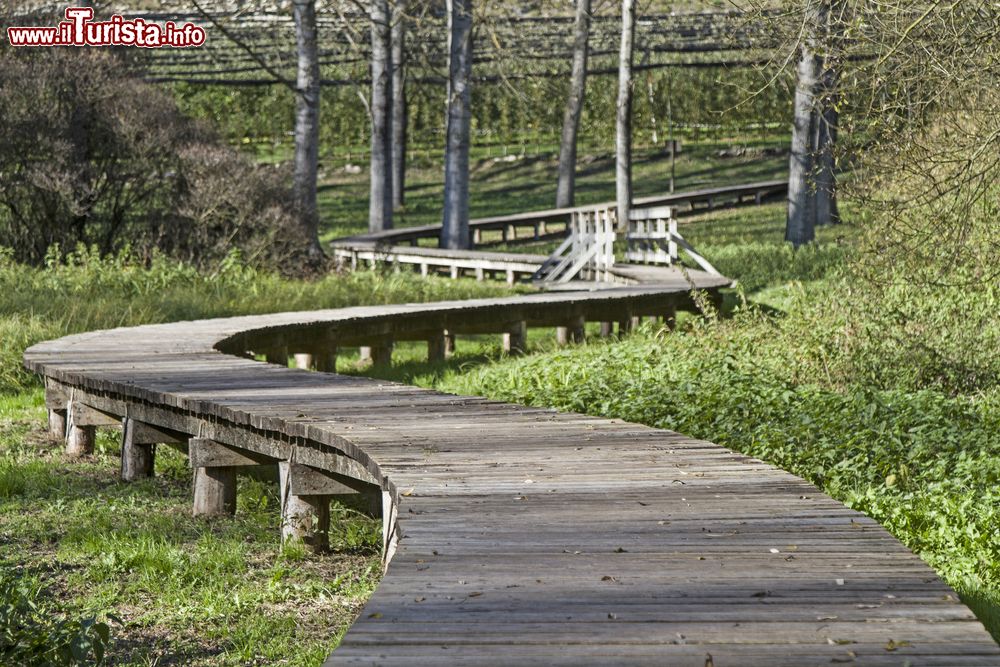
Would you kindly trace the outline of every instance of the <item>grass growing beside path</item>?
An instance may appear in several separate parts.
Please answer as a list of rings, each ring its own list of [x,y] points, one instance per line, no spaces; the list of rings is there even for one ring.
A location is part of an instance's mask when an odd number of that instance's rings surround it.
[[[70,664],[31,646],[62,641],[68,651],[74,640],[90,637],[80,628],[95,619],[110,625],[109,665],[318,665],[335,645],[380,577],[380,524],[344,507],[332,508],[332,554],[318,556],[280,546],[276,483],[241,478],[236,519],[191,519],[190,474],[185,457],[160,447],[155,479],[132,484],[118,482],[119,444],[113,432],[102,433],[94,456],[70,463],[62,456],[62,443],[52,441],[44,431],[44,396],[37,379],[20,369],[23,350],[34,342],[80,331],[162,321],[365,304],[481,297],[511,293],[504,285],[416,278],[408,274],[355,273],[304,283],[255,272],[233,260],[209,277],[166,260],[145,269],[124,259],[102,259],[82,252],[44,269],[28,268],[0,257],[0,555],[0,611],[17,608],[16,614],[0,613],[0,661],[27,665]],[[8,644],[11,640],[22,643],[16,654]]]

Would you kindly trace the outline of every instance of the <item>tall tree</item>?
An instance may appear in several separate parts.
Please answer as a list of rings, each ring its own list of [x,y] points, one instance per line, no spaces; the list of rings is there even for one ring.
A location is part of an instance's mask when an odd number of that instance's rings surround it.
[[[794,116],[789,167],[788,206],[785,239],[793,244],[796,248],[813,240],[815,236],[816,204],[816,186],[814,174],[814,138],[817,134],[816,95],[820,72],[820,60],[817,54],[817,36],[822,14],[822,0],[806,0],[806,12],[804,22],[805,35],[801,42],[793,109]]]
[[[440,247],[454,249],[467,249],[470,245],[469,222],[469,159],[471,112],[472,16],[472,0],[447,0],[449,72],[446,100],[447,110],[446,123],[445,175],[443,222],[440,240]]]
[[[371,138],[369,232],[392,229],[393,198],[392,191],[393,183],[391,141],[392,131],[392,79],[390,10],[388,0],[372,0],[370,7],[371,29]]]
[[[398,0],[394,3],[391,33],[392,89],[391,156],[393,208],[403,207],[405,200],[406,147],[408,118],[405,83],[406,73],[404,60],[405,54],[406,18],[407,0]]]
[[[575,17],[572,68],[569,91],[565,105],[559,158],[556,203],[557,208],[573,206],[575,199],[575,173],[577,158],[577,136],[585,94],[590,24],[591,0],[577,0]]]
[[[620,230],[627,229],[632,196],[632,173],[631,118],[633,90],[632,65],[634,46],[635,14],[636,0],[622,0],[622,17],[617,108],[616,125],[616,190],[618,225]]]
[[[318,54],[315,0],[293,0],[293,13],[296,30],[298,62],[296,88],[295,150],[293,184],[293,195],[296,212],[309,245],[308,252],[311,257],[322,256],[318,238],[317,181],[318,159],[320,83],[320,72]]]
[[[825,0],[820,17],[823,23],[820,27],[824,37],[824,53],[822,59],[822,73],[817,107],[814,111],[815,141],[814,153],[815,157],[816,197],[815,213],[817,226],[839,222],[835,174],[835,150],[839,121],[839,112],[837,108],[837,89],[839,80],[838,63],[841,41],[834,25],[832,14],[836,5],[842,4],[841,0]]]

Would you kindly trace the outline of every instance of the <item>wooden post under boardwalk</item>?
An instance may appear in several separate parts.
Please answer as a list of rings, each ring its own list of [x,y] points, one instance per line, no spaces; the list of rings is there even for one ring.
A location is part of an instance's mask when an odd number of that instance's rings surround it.
[[[193,498],[193,516],[206,516],[229,515],[235,514],[237,494],[237,480],[236,469],[232,467],[195,467],[193,478],[194,493]]]
[[[75,423],[74,412],[72,403],[70,403],[67,410],[68,416],[66,430],[66,454],[71,457],[79,457],[92,454],[94,450],[96,438],[96,427],[88,425],[78,425]]]
[[[330,519],[329,508],[330,500],[328,495],[294,495],[292,476],[295,472],[296,464],[288,461],[280,461],[278,465],[281,506],[281,537],[283,542],[291,540],[300,540],[316,551],[328,550],[329,544],[329,531]]]
[[[122,423],[121,465],[120,474],[123,481],[130,482],[145,478],[151,478],[154,474],[155,452],[155,444],[142,443],[137,435],[137,422],[130,418],[125,418]]]

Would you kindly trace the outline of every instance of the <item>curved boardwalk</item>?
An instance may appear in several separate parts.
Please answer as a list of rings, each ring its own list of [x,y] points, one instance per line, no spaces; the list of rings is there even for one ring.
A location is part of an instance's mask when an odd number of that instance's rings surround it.
[[[335,472],[337,480],[377,484],[383,492],[388,565],[384,579],[328,665],[647,665],[654,666],[1000,665],[1000,649],[947,585],[875,522],[841,505],[797,477],[710,443],[635,424],[456,396],[376,380],[290,369],[237,356],[251,349],[320,352],[335,345],[385,345],[387,340],[436,340],[442,331],[523,333],[523,328],[661,314],[689,306],[683,280],[676,284],[462,302],[358,308],[189,322],[88,333],[34,346],[26,354],[26,365],[47,377],[50,408],[69,411],[71,431],[123,418],[137,424],[169,436],[196,436],[191,445],[212,441],[249,459]],[[695,278],[710,289],[725,282],[699,273]]]

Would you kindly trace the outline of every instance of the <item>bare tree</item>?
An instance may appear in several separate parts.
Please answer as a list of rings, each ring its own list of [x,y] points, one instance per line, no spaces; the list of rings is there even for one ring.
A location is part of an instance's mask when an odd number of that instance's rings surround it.
[[[618,222],[619,229],[627,229],[632,196],[631,161],[632,157],[631,142],[631,119],[633,88],[632,65],[634,46],[635,18],[636,0],[622,0],[622,18],[616,126],[616,191]]]
[[[447,0],[449,72],[446,100],[447,111],[446,122],[445,175],[443,222],[440,240],[440,247],[454,249],[465,249],[470,246],[469,223],[469,159],[471,112],[472,16],[472,0]]]
[[[322,253],[318,238],[317,182],[319,130],[320,74],[317,41],[317,30],[315,0],[293,0],[293,12],[296,29],[298,62],[296,90],[295,155],[294,161],[293,194],[296,212],[309,245],[308,252],[311,257],[320,257]]]
[[[392,123],[392,78],[390,13],[388,0],[372,0],[370,8],[371,24],[371,143],[370,178],[369,231],[380,231],[392,228],[393,196],[392,154],[391,149]]]
[[[816,200],[816,185],[813,171],[814,165],[814,138],[816,134],[816,91],[819,79],[820,62],[817,53],[817,34],[822,12],[822,0],[807,0],[803,29],[805,35],[801,41],[793,110],[794,114],[789,169],[788,204],[785,239],[793,244],[796,248],[813,240],[815,236]]]
[[[396,0],[393,10],[391,34],[392,88],[391,156],[393,208],[401,208],[405,202],[405,187],[407,128],[408,117],[405,85],[406,73],[404,60],[405,56],[406,18],[407,0]]]
[[[577,136],[585,94],[590,24],[591,0],[577,0],[575,17],[572,68],[569,91],[565,105],[558,168],[558,180],[556,200],[556,207],[569,207],[575,203],[575,173],[577,158]]]

